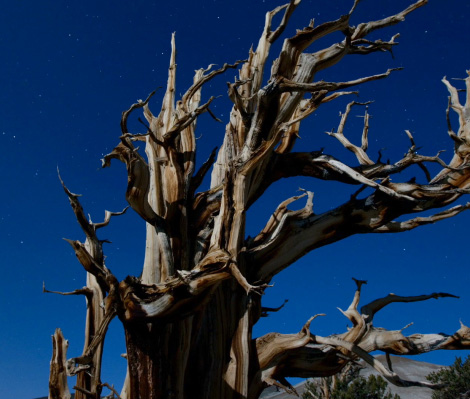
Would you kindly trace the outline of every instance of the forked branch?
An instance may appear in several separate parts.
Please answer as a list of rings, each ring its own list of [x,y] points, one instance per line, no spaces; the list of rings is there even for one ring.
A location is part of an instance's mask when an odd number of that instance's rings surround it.
[[[447,219],[455,216],[464,211],[470,209],[470,203],[468,203],[463,205],[459,205],[427,217],[418,217],[414,218],[404,221],[394,221],[386,224],[373,231],[379,233],[396,233],[401,232],[408,231],[423,225],[432,224],[437,222],[441,220]]]
[[[470,329],[462,324],[460,330],[451,336],[443,334],[416,334],[406,337],[402,333],[403,329],[396,331],[390,331],[380,328],[376,328],[372,325],[373,317],[380,309],[394,302],[412,302],[456,296],[445,293],[435,293],[428,295],[401,297],[392,294],[362,307],[360,314],[357,310],[360,299],[361,286],[366,282],[355,279],[357,288],[354,298],[347,311],[343,312],[352,322],[354,327],[345,333],[326,337],[315,335],[309,331],[310,319],[299,334],[283,334],[271,333],[256,339],[256,345],[260,367],[260,379],[267,385],[276,385],[291,391],[290,387],[283,384],[286,377],[300,377],[304,378],[321,377],[336,374],[348,364],[358,358],[363,359],[392,384],[400,386],[421,386],[435,389],[441,386],[426,382],[405,380],[388,368],[368,353],[378,350],[399,355],[410,354],[417,354],[439,349],[461,349],[470,347]],[[358,327],[361,333],[350,333]],[[256,387],[251,388],[254,392]]]

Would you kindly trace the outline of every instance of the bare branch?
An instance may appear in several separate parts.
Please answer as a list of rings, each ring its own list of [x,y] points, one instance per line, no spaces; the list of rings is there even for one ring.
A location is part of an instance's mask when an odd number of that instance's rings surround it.
[[[452,217],[466,210],[470,209],[470,203],[463,205],[459,205],[433,215],[426,217],[417,217],[406,221],[396,222],[390,222],[373,231],[375,232],[380,233],[392,233],[408,231],[420,226],[428,224],[432,224],[438,221]]]
[[[361,141],[361,149],[365,152],[367,151],[368,147],[368,139],[369,123],[369,119],[370,117],[368,113],[368,108],[366,105],[366,108],[364,116],[364,126]]]
[[[353,5],[351,9],[348,14],[350,15],[353,14],[353,13],[360,2],[362,0],[355,0]]]
[[[106,210],[105,213],[105,218],[103,222],[94,224],[95,229],[98,229],[104,227],[108,225],[111,219],[111,217],[115,216],[119,216],[125,214],[125,213],[129,207],[125,207],[122,212],[111,212]]]
[[[413,302],[424,301],[430,299],[435,299],[449,297],[456,298],[460,297],[451,294],[445,293],[433,293],[428,295],[410,296],[399,296],[394,294],[390,294],[386,297],[375,300],[366,305],[361,308],[361,312],[366,318],[366,322],[372,322],[374,317],[377,312],[386,306],[392,303],[402,302],[407,303]]]
[[[436,199],[440,198],[441,204],[445,205],[447,201],[452,202],[460,193],[441,185],[432,185],[422,186],[410,183],[384,183],[397,194],[397,197],[390,196],[388,201],[377,192],[363,199],[352,198],[349,202],[337,208],[319,215],[299,216],[291,220],[287,220],[282,229],[277,229],[275,235],[271,235],[268,241],[249,242],[246,253],[252,263],[258,265],[254,280],[269,281],[272,276],[285,268],[305,253],[319,247],[324,246],[353,234],[372,232],[395,219],[394,214],[399,215],[427,210],[436,207]],[[417,200],[410,201],[404,198],[398,201],[394,199],[401,195],[412,196]],[[336,163],[323,155],[315,159],[322,159],[332,166]],[[296,252],[288,251],[295,246]],[[326,230],[328,235],[323,235]]]
[[[191,99],[195,93],[201,89],[203,85],[209,81],[216,76],[222,74],[228,69],[233,69],[237,68],[240,64],[249,61],[247,60],[239,60],[232,64],[225,63],[222,67],[209,73],[208,75],[204,75],[199,79],[190,87],[182,98],[182,104],[188,104]],[[204,70],[205,73],[209,70]]]
[[[301,348],[308,344],[312,339],[309,328],[312,321],[319,316],[324,316],[323,313],[310,318],[299,333],[295,334],[289,334],[269,333],[255,340],[260,368],[258,372],[258,378],[268,385],[273,385],[278,386],[290,392],[292,388],[286,381],[283,374],[278,372],[277,367],[279,364],[279,359],[282,359],[284,354],[296,349]],[[257,389],[252,387],[251,390]]]
[[[108,277],[112,276],[109,271],[104,265],[100,265],[90,254],[82,243],[76,240],[75,241],[63,238],[70,244],[74,250],[77,258],[86,271],[96,277],[100,284],[109,292],[110,286],[110,282]]]
[[[309,116],[318,109],[321,104],[324,104],[344,95],[349,95],[353,94],[357,95],[358,93],[357,91],[335,92],[327,96],[328,92],[327,90],[322,90],[312,94],[312,98],[306,101],[308,105],[304,107],[300,103],[299,106],[300,112],[297,118],[293,118],[288,124],[293,124],[301,121]]]
[[[76,358],[72,358],[67,361],[68,367],[68,375],[75,375],[83,370],[87,370],[92,367],[93,363],[93,357],[95,353],[99,346],[103,343],[110,323],[117,313],[117,309],[111,308],[112,310],[105,313],[105,315],[101,323],[96,330],[94,335],[90,343],[86,348],[82,355]]]
[[[250,284],[247,280],[245,276],[241,273],[238,267],[235,262],[231,261],[228,266],[231,274],[238,283],[245,291],[247,295],[254,293],[258,295],[264,294],[264,290],[270,285],[264,284],[258,286]]]
[[[79,224],[82,229],[88,238],[93,239],[96,235],[95,231],[90,223],[89,223],[81,205],[78,199],[80,195],[72,193],[66,186],[61,177],[58,168],[57,169],[58,177],[64,191],[68,197],[71,206],[73,210]]]
[[[93,291],[87,287],[84,287],[80,289],[75,290],[71,292],[67,292],[51,291],[46,289],[45,287],[45,283],[43,281],[43,293],[50,293],[57,294],[65,296],[72,295],[84,295],[88,298],[89,298],[93,295]]]
[[[293,11],[300,2],[299,0],[291,0],[288,5],[278,7],[270,12],[266,13],[264,29],[254,53],[252,51],[250,58],[243,67],[240,75],[242,80],[250,79],[251,82],[248,88],[249,97],[256,94],[260,88],[262,83],[265,64],[268,58],[270,49],[273,42],[282,34]],[[272,33],[271,26],[273,17],[284,9],[286,10],[280,24],[276,30]]]
[[[451,98],[449,95],[448,105],[446,111],[446,117],[448,128],[448,134],[451,139],[458,145],[462,144],[463,143],[461,139],[456,135],[452,128],[450,118]]]
[[[253,243],[263,242],[269,240],[276,230],[277,231],[283,222],[284,219],[290,215],[293,215],[293,212],[288,210],[287,206],[293,202],[306,196],[306,192],[304,194],[297,196],[292,197],[282,202],[270,218],[268,222],[261,232],[253,239]]]
[[[121,399],[120,395],[119,394],[115,389],[114,386],[112,386],[107,383],[103,383],[102,386],[107,388],[111,391],[113,396],[112,397],[116,396],[116,399]]]
[[[328,92],[339,90],[347,88],[368,82],[383,79],[387,77],[394,71],[402,70],[404,68],[391,68],[393,69],[388,69],[385,73],[374,75],[349,81],[345,82],[327,82],[321,81],[313,83],[297,83],[286,80],[282,81],[279,86],[281,92],[291,92],[295,91],[308,92],[316,92],[324,90]]]
[[[193,196],[196,190],[201,184],[204,178],[214,163],[216,158],[217,148],[217,147],[212,150],[212,151],[209,157],[204,163],[195,175],[192,180],[192,194]]]
[[[358,183],[367,185],[367,186],[375,188],[384,193],[392,197],[399,199],[405,199],[409,201],[414,201],[416,200],[407,195],[400,194],[399,192],[372,181],[348,166],[334,159],[328,159],[327,156],[321,156],[317,158],[321,162],[325,162],[335,169],[345,174],[358,182]]]
[[[129,115],[135,110],[143,107],[146,106],[152,97],[156,92],[156,90],[153,90],[148,96],[145,101],[139,100],[130,107],[127,111],[123,111],[121,121],[121,131],[123,135],[124,135],[128,133],[127,122]]]
[[[261,310],[261,317],[268,317],[270,312],[277,312],[283,308],[286,304],[288,301],[286,298],[283,303],[283,304],[278,307],[274,308],[268,307],[262,307]]]
[[[211,97],[205,104],[197,108],[193,111],[186,114],[173,125],[171,129],[164,134],[163,137],[166,142],[173,140],[178,134],[192,123],[201,114],[208,111],[209,106],[216,97]]]
[[[282,76],[289,79],[293,76],[294,68],[302,52],[314,42],[332,33],[340,31],[347,31],[349,27],[349,15],[345,15],[334,21],[324,23],[314,28],[310,26],[298,31],[294,37],[287,39],[284,43],[279,59],[274,62],[272,73],[273,76]]]
[[[150,186],[150,172],[147,164],[133,146],[129,139],[123,139],[127,144],[120,143],[114,150],[103,158],[103,167],[109,167],[111,159],[115,158],[125,163],[127,167],[128,179],[128,184],[126,192],[126,198],[132,208],[145,220],[152,225],[156,225],[160,230],[165,231],[166,227],[164,220],[161,216],[157,215],[148,202],[148,194]]]
[[[397,24],[403,21],[407,15],[418,8],[423,6],[427,4],[428,0],[420,0],[415,3],[411,5],[401,12],[389,17],[385,18],[381,20],[375,21],[359,24],[355,30],[351,38],[353,40],[365,37],[366,36],[373,31]]]
[[[444,83],[448,90],[450,94],[450,104],[453,109],[457,111],[459,115],[462,115],[464,108],[461,104],[459,99],[458,92],[456,88],[450,84],[446,77],[443,77],[442,82]]]
[[[290,17],[294,11],[296,7],[300,4],[300,0],[291,0],[289,4],[281,8],[286,8],[286,10],[283,17],[281,22],[274,32],[270,32],[269,36],[268,34],[268,39],[270,43],[274,43],[274,42],[283,32],[287,24]],[[275,12],[271,12],[271,16],[273,16]],[[269,27],[270,29],[270,25],[269,23]]]
[[[368,117],[367,110],[364,118],[365,122],[362,138],[362,143],[361,147],[355,146],[345,137],[344,132],[344,127],[351,110],[353,106],[358,105],[367,105],[371,102],[362,103],[354,102],[350,102],[347,106],[344,114],[342,114],[341,119],[337,132],[327,132],[327,134],[331,136],[336,138],[344,147],[354,153],[356,157],[361,165],[374,165],[374,163],[368,156],[365,151],[366,151],[368,144],[367,145],[368,123]]]
[[[357,288],[352,302],[348,308],[347,311],[343,311],[339,308],[338,308],[354,325],[363,324],[363,320],[357,309],[360,299],[361,287],[363,284],[367,284],[367,281],[362,280],[358,280],[353,278],[356,284]]]
[[[384,367],[379,361],[362,349],[359,346],[336,337],[325,337],[315,336],[315,342],[321,344],[330,345],[336,347],[340,347],[344,348],[363,359],[384,377],[388,381],[395,385],[403,387],[418,386],[436,389],[441,387],[441,385],[433,384],[428,382],[412,381],[403,379],[393,372]]]

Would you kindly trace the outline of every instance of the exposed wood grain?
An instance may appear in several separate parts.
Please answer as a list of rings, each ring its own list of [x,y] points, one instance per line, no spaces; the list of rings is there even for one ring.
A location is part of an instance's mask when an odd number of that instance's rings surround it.
[[[176,91],[176,40],[173,34],[167,84],[158,114],[151,113],[153,91],[146,99],[138,101],[122,113],[119,143],[102,161],[105,168],[115,159],[125,163],[127,175],[126,199],[146,227],[145,258],[141,274],[118,281],[106,264],[98,229],[108,226],[112,217],[124,214],[106,212],[104,221],[98,224],[88,220],[77,196],[61,182],[86,240],[68,240],[87,275],[87,287],[62,295],[84,294],[88,300],[83,354],[65,360],[66,343],[60,333],[55,333],[50,385],[51,398],[69,398],[65,371],[77,375],[76,398],[100,397],[104,385],[117,394],[112,385],[101,383],[101,361],[107,329],[112,319],[118,316],[124,327],[129,369],[120,398],[231,399],[256,398],[268,384],[294,392],[286,377],[311,377],[335,375],[355,359],[363,358],[391,382],[402,386],[430,385],[419,381],[407,381],[368,355],[375,350],[401,355],[418,354],[437,349],[470,349],[470,331],[464,324],[455,334],[416,334],[405,336],[403,330],[389,331],[373,326],[374,314],[395,302],[411,302],[453,296],[445,293],[417,296],[386,296],[358,309],[363,281],[356,281],[356,290],[351,305],[343,313],[353,326],[344,333],[322,338],[310,331],[311,318],[297,334],[271,333],[259,338],[252,338],[253,325],[269,311],[280,310],[262,307],[262,295],[273,277],[308,252],[356,234],[401,232],[452,217],[470,208],[468,204],[441,210],[470,192],[470,124],[470,75],[465,79],[466,103],[461,103],[457,89],[446,78],[442,80],[450,94],[447,115],[449,142],[454,148],[454,157],[448,165],[437,155],[420,155],[411,132],[406,131],[411,144],[401,159],[389,164],[373,160],[368,153],[370,111],[366,108],[360,143],[354,143],[345,133],[352,107],[369,107],[370,103],[350,102],[341,115],[337,130],[327,133],[354,155],[358,165],[350,165],[318,148],[293,153],[303,121],[327,103],[356,92],[342,90],[389,77],[393,70],[340,82],[315,81],[317,72],[346,60],[349,55],[391,51],[396,44],[397,33],[386,40],[371,39],[368,34],[402,22],[408,14],[427,3],[420,0],[393,16],[352,26],[348,23],[358,1],[347,15],[314,27],[313,22],[285,40],[266,81],[273,43],[281,38],[300,0],[294,0],[267,13],[257,48],[251,49],[246,60],[196,70],[192,85],[179,97]],[[276,180],[297,176],[334,181],[356,187],[348,201],[320,215],[314,212],[314,192],[303,190],[302,195],[286,196],[254,239],[246,236],[247,211]],[[228,96],[233,104],[222,145],[212,153],[208,161],[196,172],[197,120],[205,112],[220,122],[210,108],[216,98],[203,99],[202,90],[216,76],[238,68],[238,77],[228,85]],[[426,178],[426,184],[400,180],[399,173],[417,164]],[[128,121],[136,111],[143,111],[147,132],[134,134],[128,130]],[[311,52],[310,45],[331,34],[340,41]],[[210,188],[201,192],[196,191],[212,167]],[[434,178],[426,167],[430,162],[441,168]],[[459,127],[451,126],[450,111],[457,112]],[[292,202],[306,201],[302,209],[290,210]],[[435,210],[433,215],[419,216],[422,211]],[[281,22],[273,26],[276,14]]]

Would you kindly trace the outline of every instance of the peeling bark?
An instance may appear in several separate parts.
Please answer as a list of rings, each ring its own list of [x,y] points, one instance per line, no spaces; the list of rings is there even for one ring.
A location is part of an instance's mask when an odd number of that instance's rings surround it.
[[[386,40],[368,38],[370,33],[402,22],[408,14],[427,3],[420,0],[393,16],[353,26],[348,23],[358,1],[347,15],[314,27],[313,22],[286,40],[272,66],[269,80],[263,85],[271,45],[280,38],[300,0],[293,0],[266,14],[265,26],[255,50],[251,49],[247,60],[196,70],[192,86],[178,99],[176,95],[176,46],[173,34],[167,85],[159,114],[152,114],[150,102],[154,92],[122,113],[120,142],[101,162],[108,168],[114,159],[125,163],[127,174],[126,200],[146,226],[145,257],[141,275],[118,280],[107,266],[97,231],[110,223],[111,217],[123,214],[106,212],[103,223],[94,223],[86,218],[78,197],[61,182],[86,240],[67,240],[87,274],[87,287],[62,295],[85,294],[88,306],[83,354],[66,361],[63,337],[55,336],[50,386],[51,397],[66,397],[65,371],[77,376],[76,398],[99,398],[103,387],[114,388],[101,382],[101,358],[107,329],[112,319],[118,316],[125,329],[128,371],[121,397],[131,399],[144,398],[257,398],[266,386],[273,385],[293,391],[286,377],[320,377],[337,374],[353,360],[363,358],[393,384],[406,386],[430,384],[403,379],[368,355],[377,349],[387,354],[410,355],[441,349],[470,349],[470,330],[463,325],[455,334],[405,334],[373,327],[374,314],[394,302],[412,302],[453,296],[445,293],[417,296],[386,296],[358,309],[363,281],[356,281],[357,289],[350,307],[343,312],[353,326],[343,334],[321,337],[310,331],[311,318],[297,335],[272,333],[254,339],[251,332],[259,318],[279,309],[263,308],[261,296],[273,277],[308,252],[356,234],[401,232],[452,217],[470,208],[469,204],[445,208],[470,191],[469,155],[470,76],[465,79],[467,101],[462,105],[457,89],[444,77],[443,81],[450,94],[447,112],[448,132],[455,154],[448,166],[438,155],[421,156],[409,130],[410,147],[402,158],[390,164],[372,160],[367,151],[370,134],[368,103],[350,102],[341,116],[337,130],[328,133],[355,156],[358,165],[349,165],[324,151],[293,152],[302,122],[324,104],[357,92],[343,90],[388,77],[394,70],[341,82],[314,81],[317,72],[343,61],[348,55],[392,51],[398,34]],[[307,191],[281,202],[256,238],[245,237],[246,213],[274,181],[295,176],[307,176],[313,179],[331,180],[357,187],[348,202],[319,215],[314,212],[314,193]],[[221,147],[196,171],[196,126],[199,115],[207,112],[217,120],[210,108],[215,98],[202,101],[202,88],[216,76],[238,68],[238,76],[227,88],[233,105]],[[360,144],[352,142],[344,133],[352,107],[366,107]],[[416,165],[425,173],[426,183],[390,181],[390,177]],[[143,111],[147,133],[134,135],[128,128],[128,120],[137,111]],[[309,46],[334,32],[343,34],[344,39],[326,48],[309,53]],[[207,191],[196,192],[211,168],[211,185]],[[454,131],[449,116],[451,108],[459,117],[459,128]],[[440,166],[440,172],[433,178],[426,167],[429,162]],[[290,203],[303,199],[306,205],[298,211],[289,210]],[[282,13],[278,27],[273,27],[273,16]],[[435,209],[434,215],[422,217],[416,214]],[[411,214],[409,220],[396,219]]]

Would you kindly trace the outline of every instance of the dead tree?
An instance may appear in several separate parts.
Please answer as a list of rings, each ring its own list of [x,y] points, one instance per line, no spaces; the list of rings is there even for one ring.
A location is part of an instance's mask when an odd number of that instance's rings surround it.
[[[470,330],[463,325],[455,334],[403,335],[403,331],[389,331],[373,327],[374,314],[393,302],[409,302],[452,296],[444,293],[405,297],[390,295],[372,302],[358,310],[362,281],[356,281],[357,290],[351,305],[344,313],[353,325],[345,334],[323,337],[310,332],[310,319],[297,334],[287,335],[272,333],[256,338],[251,335],[253,326],[266,311],[261,304],[261,295],[274,276],[308,252],[358,233],[388,233],[405,231],[457,215],[470,207],[469,203],[441,210],[469,192],[470,174],[468,159],[470,152],[470,77],[466,77],[466,104],[461,104],[458,91],[444,77],[443,81],[449,92],[448,133],[454,145],[454,157],[448,165],[437,156],[419,155],[410,132],[411,145],[404,157],[391,164],[372,160],[367,152],[369,117],[366,109],[361,145],[353,144],[343,132],[352,108],[365,105],[352,101],[341,116],[337,131],[329,133],[357,157],[357,165],[350,166],[329,154],[317,152],[293,152],[301,122],[325,103],[353,93],[348,88],[389,76],[394,70],[342,82],[315,81],[316,73],[337,63],[350,54],[366,55],[393,49],[398,34],[387,40],[369,40],[369,33],[402,22],[409,13],[426,4],[420,0],[393,16],[351,27],[350,20],[358,1],[347,15],[315,27],[313,23],[286,39],[272,67],[267,84],[262,82],[271,45],[279,39],[300,0],[295,0],[266,14],[264,29],[256,49],[250,51],[247,59],[215,69],[211,67],[196,71],[193,85],[178,99],[175,90],[176,69],[174,36],[167,86],[161,111],[154,116],[148,103],[154,93],[122,113],[120,143],[102,160],[105,168],[116,158],[127,167],[127,202],[146,224],[146,249],[142,275],[118,281],[106,264],[97,230],[107,225],[114,214],[107,211],[104,223],[89,222],[76,196],[62,182],[86,241],[68,240],[87,275],[87,286],[70,294],[85,294],[88,308],[83,354],[65,361],[66,341],[57,333],[54,339],[54,355],[51,363],[50,398],[68,396],[64,369],[68,375],[77,374],[76,398],[99,398],[105,385],[100,378],[103,344],[110,321],[117,316],[124,327],[127,351],[128,373],[121,398],[257,398],[265,387],[273,384],[292,391],[285,377],[313,377],[333,375],[355,359],[365,359],[389,381],[402,386],[430,384],[404,380],[368,354],[375,350],[398,355],[417,354],[439,349],[470,349]],[[313,211],[313,192],[306,191],[281,203],[255,238],[245,237],[246,210],[263,196],[266,189],[277,180],[298,176],[335,181],[357,187],[347,203],[319,215]],[[210,111],[214,97],[201,101],[201,88],[215,76],[238,68],[238,78],[227,86],[233,105],[222,146],[196,171],[196,123],[200,114]],[[416,164],[425,172],[428,182],[393,182],[390,177]],[[138,134],[128,131],[128,118],[135,110],[143,110],[147,132]],[[307,49],[319,39],[340,32],[344,40],[312,53]],[[451,109],[459,116],[459,130],[452,130],[449,114]],[[426,167],[427,162],[440,165],[441,171],[432,178]],[[302,198],[307,202],[302,210],[289,210],[289,204]],[[198,191],[205,176],[212,169],[209,190]],[[433,216],[419,217],[414,214],[438,208]],[[273,16],[282,14],[279,26],[273,27]],[[408,221],[395,221],[402,215],[412,215]],[[113,388],[110,396],[119,396]]]

